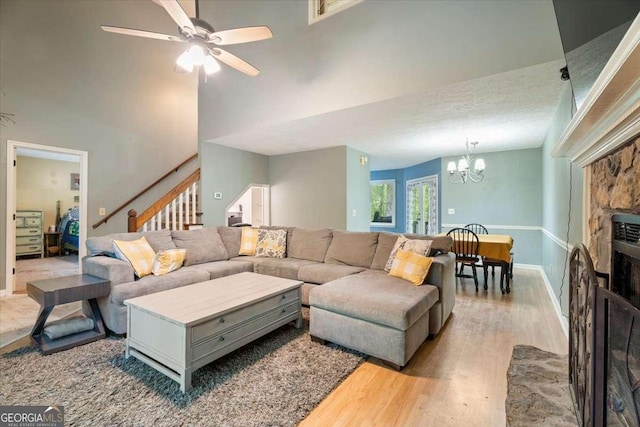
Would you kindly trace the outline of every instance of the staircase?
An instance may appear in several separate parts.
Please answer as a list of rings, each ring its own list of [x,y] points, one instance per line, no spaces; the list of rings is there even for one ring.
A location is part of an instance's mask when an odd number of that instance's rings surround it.
[[[198,169],[138,216],[135,210],[129,210],[128,229],[129,232],[140,231],[151,231],[163,229],[176,230],[181,230],[201,227],[200,217],[202,214],[199,209],[198,187],[200,182],[200,169]]]

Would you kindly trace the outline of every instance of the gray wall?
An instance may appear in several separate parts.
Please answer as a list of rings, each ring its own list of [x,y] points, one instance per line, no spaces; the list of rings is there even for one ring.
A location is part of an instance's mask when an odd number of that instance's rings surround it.
[[[203,142],[200,146],[201,172],[201,207],[204,214],[202,218],[204,226],[226,225],[226,209],[235,199],[243,193],[250,184],[268,184],[268,158],[265,156],[214,144]],[[222,192],[223,198],[218,200],[213,198],[213,192]]]
[[[269,157],[269,179],[271,186],[271,224],[276,225],[282,225],[315,228],[330,227],[340,229],[347,229],[347,218],[345,214],[347,210],[347,170],[346,166],[347,146]]]
[[[99,220],[98,207],[105,207],[110,211],[180,162],[197,151],[197,81],[195,75],[174,73],[174,62],[181,48],[176,44],[107,33],[98,28],[100,24],[152,29],[161,32],[175,32],[175,26],[162,8],[150,1],[113,2],[99,1],[25,1],[1,0],[0,5],[0,85],[4,93],[0,95],[2,112],[15,114],[16,123],[0,128],[0,186],[2,193],[0,221],[6,225],[6,139],[85,151],[89,152],[88,203],[88,220],[91,225]],[[124,212],[96,230],[88,228],[88,236],[126,230],[126,214]],[[165,186],[131,206],[141,211],[183,177],[181,172]],[[0,277],[5,277],[5,226],[0,231]],[[198,161],[183,171],[185,175],[198,166]]]
[[[346,185],[347,207],[346,213],[347,221],[346,229],[352,231],[369,231],[370,199],[370,168],[368,160],[363,166],[360,162],[360,156],[367,156],[364,152],[348,147],[346,149]]]
[[[541,173],[542,167],[541,148],[490,153],[482,153],[477,156],[484,158],[486,164],[485,179],[479,183],[453,184],[448,180],[449,175],[446,169],[449,161],[457,161],[458,157],[442,158],[442,227],[445,232],[453,226],[471,223],[480,223],[488,227],[490,233],[510,234],[514,239],[514,253],[516,263],[540,265],[541,259],[540,251],[542,215],[542,180]],[[447,211],[451,208],[455,209],[455,214],[451,215]]]
[[[569,277],[566,262],[568,254],[566,243],[573,245],[582,240],[583,188],[583,172],[580,167],[572,164],[565,158],[551,158],[551,152],[556,145],[563,131],[571,119],[571,113],[573,101],[570,87],[564,92],[555,114],[542,148],[543,194],[543,220],[542,225],[545,232],[542,237],[542,257],[541,264],[555,294],[559,301],[563,313],[567,314],[569,289]],[[570,170],[572,177],[571,182],[569,178]],[[569,209],[571,209],[571,215],[569,219]]]

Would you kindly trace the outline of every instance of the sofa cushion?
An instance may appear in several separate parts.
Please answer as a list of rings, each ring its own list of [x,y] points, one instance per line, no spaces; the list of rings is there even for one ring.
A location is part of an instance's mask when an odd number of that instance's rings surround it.
[[[133,268],[136,276],[141,278],[151,274],[155,256],[155,252],[143,236],[139,240],[127,241],[113,240],[114,251],[118,259],[129,262]]]
[[[205,281],[209,280],[209,273],[196,267],[185,267],[166,275],[156,276],[150,275],[134,282],[123,283],[112,287],[111,292],[111,300],[116,304],[122,305],[125,300],[162,291]]]
[[[235,227],[219,226],[218,231],[225,246],[227,250],[229,257],[231,258],[239,256],[242,228],[240,227]]]
[[[393,248],[397,240],[400,235],[395,233],[381,232],[379,234],[378,241],[375,254],[370,268],[376,270],[384,270]]]
[[[323,264],[314,264],[301,267],[298,272],[298,280],[300,280],[308,283],[323,284],[339,278],[359,273],[365,270],[365,268],[351,266],[331,264]]]
[[[318,264],[317,262],[306,260],[300,260],[292,258],[286,258],[282,259],[276,258],[263,258],[242,256],[240,257],[233,258],[232,261],[248,261],[252,262],[254,267],[253,270],[256,273],[290,279],[294,280],[298,280],[298,272],[301,267],[309,265]]]
[[[284,258],[286,252],[287,230],[272,230],[258,229],[258,237],[255,249],[255,257],[262,258]]]
[[[332,239],[332,234],[331,230],[327,228],[321,229],[315,229],[293,228],[290,243],[287,249],[288,256],[293,258],[310,260],[319,262],[323,262]]]
[[[253,263],[245,260],[246,256],[242,261],[218,261],[200,264],[199,265],[191,267],[206,271],[210,274],[210,279],[214,279],[227,276],[244,272],[253,272]]]
[[[356,266],[367,268],[371,266],[376,249],[378,238],[378,232],[358,232],[340,231],[334,230],[333,237],[324,261],[326,263]]]
[[[172,231],[171,234],[175,244],[178,248],[187,249],[184,265],[186,266],[220,260],[225,260],[229,258],[227,251],[216,228],[202,228],[202,229],[183,231]]]
[[[167,250],[176,249],[176,246],[173,240],[170,229],[165,229],[163,230],[157,230],[153,231],[141,232],[140,234],[145,237],[147,241],[152,248],[156,252],[163,250]]]
[[[402,330],[406,330],[425,314],[438,300],[438,291],[436,287],[431,285],[416,286],[402,279],[389,276],[384,272],[370,270],[365,272],[335,280],[312,289],[309,294],[309,302],[312,307],[318,307],[329,311]]]

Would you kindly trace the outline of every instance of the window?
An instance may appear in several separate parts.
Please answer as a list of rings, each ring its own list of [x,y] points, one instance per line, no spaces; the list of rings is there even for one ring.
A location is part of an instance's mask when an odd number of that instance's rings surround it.
[[[395,227],[395,180],[378,180],[376,181],[371,181],[371,213],[370,217],[371,221],[371,226],[378,227]]]
[[[365,0],[308,0],[309,4],[309,24],[312,24],[332,15],[347,9],[355,5],[364,1]]]

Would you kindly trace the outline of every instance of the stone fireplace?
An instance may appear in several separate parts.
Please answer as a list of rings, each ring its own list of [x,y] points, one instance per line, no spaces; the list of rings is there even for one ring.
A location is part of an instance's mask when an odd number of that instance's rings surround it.
[[[589,251],[593,259],[594,267],[597,271],[609,274],[611,273],[612,247],[612,215],[621,213],[640,214],[640,136],[636,138],[614,152],[591,164],[591,173],[589,219],[588,223],[590,236]]]

